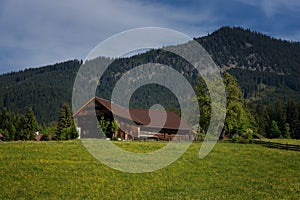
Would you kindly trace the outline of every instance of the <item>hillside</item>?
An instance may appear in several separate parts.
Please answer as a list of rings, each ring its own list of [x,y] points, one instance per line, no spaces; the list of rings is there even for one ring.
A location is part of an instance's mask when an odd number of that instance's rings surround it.
[[[236,77],[243,90],[245,97],[251,102],[259,103],[274,102],[279,99],[286,101],[288,99],[300,100],[300,43],[290,42],[272,38],[265,35],[240,28],[223,27],[213,33],[201,38],[195,38],[212,56],[215,62],[220,66],[223,71],[227,71]],[[40,123],[48,123],[57,119],[60,106],[65,102],[71,103],[72,87],[81,62],[77,60],[73,60],[43,67],[31,69],[0,75],[0,108],[5,107],[11,111],[24,113],[27,107],[32,106],[37,117]],[[110,66],[101,78],[97,93],[97,95],[106,98],[110,98],[111,93],[116,83],[125,72],[136,66],[150,62],[161,63],[172,67],[180,72],[190,81],[191,85],[195,86],[199,77],[190,65],[184,60],[176,56],[162,50],[151,50],[151,51],[128,58],[117,59]],[[140,89],[135,92],[131,102],[133,107],[149,107],[158,101],[170,110],[174,110],[178,105],[176,97],[167,89],[158,85],[153,84]]]
[[[276,99],[280,98],[285,101],[289,98],[300,99],[300,43],[284,41],[279,39],[275,39],[265,35],[240,28],[234,28],[224,27],[208,36],[196,39],[212,56],[217,65],[221,67],[223,71],[227,71],[236,77],[244,92],[245,98],[251,99],[257,101],[267,102],[271,99]]]
[[[75,60],[73,61],[69,61],[43,67],[27,69],[23,71],[8,73],[0,76],[0,108],[4,107],[8,110],[18,113],[24,113],[30,105],[32,106],[38,120],[42,123],[48,123],[52,121],[57,120],[60,108],[63,103],[71,101],[72,89],[75,78],[80,65],[79,61]]]

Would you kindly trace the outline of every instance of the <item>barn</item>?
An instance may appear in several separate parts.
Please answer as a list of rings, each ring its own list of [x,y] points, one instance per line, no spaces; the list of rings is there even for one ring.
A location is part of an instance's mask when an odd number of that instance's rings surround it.
[[[117,137],[126,140],[144,140],[148,139],[163,140],[177,140],[181,141],[183,140],[187,141],[193,140],[194,137],[191,126],[174,112],[166,112],[155,110],[150,110],[134,108],[126,108],[111,102],[111,101],[97,97],[93,97],[80,108],[73,116],[80,134],[80,138],[112,138]],[[113,133],[109,132],[104,135],[100,132],[99,125],[99,121],[102,117],[109,122],[116,120],[120,129]]]

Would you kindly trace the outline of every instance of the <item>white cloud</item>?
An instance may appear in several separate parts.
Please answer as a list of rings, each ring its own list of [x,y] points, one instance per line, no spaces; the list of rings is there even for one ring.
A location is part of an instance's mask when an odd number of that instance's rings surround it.
[[[299,13],[300,5],[300,1],[298,0],[250,0],[252,1],[246,0],[236,0],[236,1],[249,5],[259,7],[264,13],[267,17],[273,17],[275,14],[283,12],[286,12],[287,10],[296,12],[298,11]]]
[[[296,0],[285,1],[275,0],[235,0],[227,2],[214,1],[210,2],[189,1],[179,7],[176,2],[171,1],[167,3],[149,1],[149,3],[139,0],[89,0],[85,1],[77,0],[53,0],[49,1],[45,0],[1,0],[0,11],[0,73],[9,69],[4,70],[3,67],[24,66],[22,67],[37,66],[62,61],[68,59],[79,58],[83,58],[100,42],[114,34],[133,28],[148,26],[162,27],[174,29],[182,32],[193,37],[198,37],[213,31],[221,25],[235,25],[236,19],[240,19],[239,25],[247,24],[247,11],[245,11],[245,16],[235,16],[234,11],[235,7],[232,7],[232,3],[241,2],[261,9],[265,15],[275,21],[272,17],[278,13],[288,10],[296,14],[300,7],[300,1]],[[250,19],[250,24],[247,28],[251,28],[253,23],[257,23],[255,27],[260,23]]]
[[[168,7],[156,4],[146,4],[138,2],[116,0],[112,1],[108,0],[92,0],[88,1],[72,0],[61,1],[57,0],[48,1],[36,0],[12,0],[6,2],[2,5],[0,17],[0,43],[1,63],[13,66],[17,65],[28,66],[37,66],[74,58],[84,58],[92,48],[100,42],[113,34],[132,28],[147,26],[159,26],[169,28],[173,28],[188,34],[194,34],[203,30],[189,25],[195,22],[199,23],[214,19],[208,11],[197,14],[183,10]],[[3,58],[4,52],[7,50],[12,57],[8,58]],[[204,27],[203,32],[208,32]]]

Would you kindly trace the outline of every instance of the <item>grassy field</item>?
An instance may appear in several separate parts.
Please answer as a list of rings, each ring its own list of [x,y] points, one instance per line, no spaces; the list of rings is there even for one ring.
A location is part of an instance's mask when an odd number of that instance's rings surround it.
[[[193,143],[186,153],[177,161],[165,168],[151,173],[133,174],[113,170],[93,158],[79,141],[70,141],[66,142],[26,142],[0,143],[0,199],[300,199],[300,152],[272,149],[258,145],[246,144],[219,143],[205,159],[198,159],[198,154],[201,143]],[[119,146],[130,151],[145,152],[162,147],[166,143],[154,142],[118,142]]]
[[[286,143],[291,144],[300,145],[300,140],[292,139],[269,139],[266,138],[262,139],[262,141],[271,142],[277,143],[288,144]]]

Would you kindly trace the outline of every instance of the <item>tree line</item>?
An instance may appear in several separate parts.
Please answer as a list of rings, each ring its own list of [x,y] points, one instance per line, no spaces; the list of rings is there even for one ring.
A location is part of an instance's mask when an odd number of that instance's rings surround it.
[[[239,86],[236,79],[228,73],[222,75],[226,93],[226,116],[223,128],[219,139],[222,140],[228,138],[235,139],[236,141],[240,141],[249,142],[253,137],[257,130],[256,124],[256,120],[253,114],[246,104],[243,95],[242,91]],[[196,88],[197,96],[198,103],[200,108],[200,114],[199,123],[201,127],[198,134],[205,134],[208,130],[210,122],[211,116],[211,103],[212,105],[210,94],[207,88],[203,79],[200,79]],[[218,88],[218,85],[213,86]]]
[[[268,138],[291,138],[300,139],[300,102],[297,103],[292,100],[286,102],[278,101],[275,104],[269,103],[265,105],[261,104],[250,104],[245,101],[242,91],[236,79],[228,73],[223,73],[223,81],[225,86],[227,103],[226,108],[226,117],[224,127],[220,139],[230,138],[235,141],[244,141],[249,142],[256,133]],[[42,140],[65,140],[78,138],[78,133],[75,126],[72,112],[68,104],[64,104],[61,108],[58,120],[47,125],[43,125],[39,124],[31,107],[27,111],[26,115],[10,112],[3,108],[0,114],[0,132],[5,140],[9,141],[18,140],[34,140],[37,131],[43,135]],[[199,134],[202,134],[202,139],[207,131],[209,126],[211,115],[211,101],[209,92],[205,84],[204,80],[200,79],[196,87],[197,99],[200,109],[200,115],[199,119],[200,129]],[[107,131],[115,132],[118,128],[116,123],[108,124],[102,116],[99,122],[100,126]]]
[[[72,91],[73,86],[76,75],[82,61],[72,60],[56,64],[38,68],[26,69],[22,71],[0,75],[0,108],[4,108],[15,113],[21,113],[25,115],[27,110],[23,108],[31,107],[35,111],[35,115],[39,123],[43,125],[46,125],[53,121],[57,121],[59,114],[61,105],[66,102],[69,104],[71,103]]]
[[[0,133],[3,138],[1,139],[6,141],[29,140],[34,140],[36,135],[42,135],[41,140],[65,140],[74,139],[78,138],[78,133],[75,126],[72,113],[70,108],[68,104],[64,104],[61,109],[59,118],[57,123],[55,122],[51,123],[48,125],[43,125],[39,124],[33,111],[32,106],[28,108],[26,115],[10,112],[5,109],[5,108],[1,110],[0,115]]]
[[[269,138],[287,138],[300,139],[300,100],[297,104],[293,99],[283,102],[278,100],[275,104],[271,102],[265,105],[263,104],[250,104],[244,99],[242,91],[236,79],[227,72],[223,76],[226,92],[226,100],[227,100],[225,124],[220,139],[229,138],[233,140],[244,140],[246,141],[252,139],[254,135],[260,135]],[[199,121],[202,133],[206,133],[209,125],[211,114],[211,101],[209,92],[206,87],[204,81],[200,79],[196,88],[200,110],[200,119]]]
[[[225,124],[220,139],[230,138],[233,140],[242,140],[246,141],[252,139],[254,134],[259,134],[268,138],[291,138],[300,139],[300,102],[296,103],[291,99],[286,102],[278,101],[275,104],[269,103],[265,105],[261,104],[248,104],[243,97],[243,93],[236,79],[228,73],[223,73],[223,80],[226,91],[226,101],[227,99]],[[34,140],[36,132],[38,132],[43,135],[42,140],[65,140],[78,138],[78,133],[75,126],[72,112],[68,104],[64,104],[61,108],[58,120],[47,125],[41,125],[38,122],[31,106],[25,115],[17,113],[10,112],[3,108],[0,114],[0,132],[5,140],[9,141],[18,140]],[[209,126],[211,114],[211,101],[209,92],[204,82],[201,78],[196,86],[197,98],[200,108],[200,115],[199,122],[201,129],[199,134],[205,134]],[[116,124],[107,124],[105,120],[101,118],[98,124],[104,129],[109,129],[117,130]]]
[[[298,103],[291,99],[285,102],[278,101],[273,105],[270,101],[267,105],[260,104],[256,105],[252,105],[253,112],[255,113],[255,116],[258,123],[258,132],[266,137],[271,138],[289,138],[300,139],[300,100]]]

